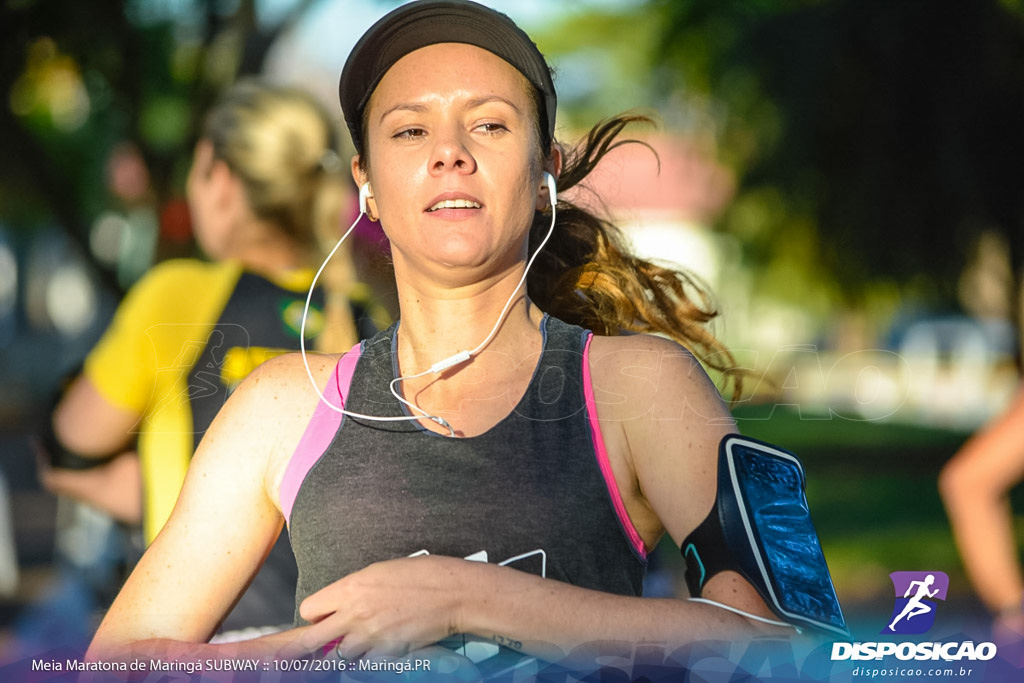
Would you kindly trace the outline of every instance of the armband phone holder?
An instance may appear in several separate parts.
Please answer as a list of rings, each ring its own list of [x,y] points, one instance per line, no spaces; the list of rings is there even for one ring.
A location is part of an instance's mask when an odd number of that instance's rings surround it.
[[[763,442],[734,434],[724,437],[719,448],[717,497],[708,517],[683,541],[681,552],[686,561],[686,580],[691,596],[697,597],[711,577],[723,570],[736,570],[755,587],[765,602],[780,619],[800,629],[809,628],[846,638],[850,636],[804,496],[805,476],[801,461],[793,454]]]

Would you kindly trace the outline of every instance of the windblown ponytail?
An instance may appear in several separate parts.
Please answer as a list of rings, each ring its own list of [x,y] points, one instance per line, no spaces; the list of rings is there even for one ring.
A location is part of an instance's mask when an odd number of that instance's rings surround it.
[[[730,351],[708,328],[708,323],[719,314],[709,291],[691,275],[644,260],[631,254],[620,231],[614,224],[564,199],[559,199],[554,234],[538,256],[527,281],[529,297],[543,310],[565,321],[585,327],[603,335],[616,335],[631,332],[652,333],[666,336],[685,346],[708,367],[722,373],[731,383],[733,400],[739,399],[743,382]],[[621,115],[598,123],[584,140],[565,154],[564,167],[557,184],[560,194],[580,184],[609,152],[624,144],[646,144],[636,139],[618,139],[624,128],[632,123],[652,123],[649,118],[637,115]],[[550,220],[539,213],[530,234],[531,254],[545,234]]]

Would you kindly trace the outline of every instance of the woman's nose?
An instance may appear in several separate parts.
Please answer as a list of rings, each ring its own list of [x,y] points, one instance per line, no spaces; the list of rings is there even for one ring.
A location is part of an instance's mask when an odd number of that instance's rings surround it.
[[[430,163],[430,169],[432,173],[442,173],[448,171],[457,171],[463,173],[471,173],[476,171],[476,162],[467,145],[467,141],[462,133],[455,131],[448,131],[438,135],[432,153]]]

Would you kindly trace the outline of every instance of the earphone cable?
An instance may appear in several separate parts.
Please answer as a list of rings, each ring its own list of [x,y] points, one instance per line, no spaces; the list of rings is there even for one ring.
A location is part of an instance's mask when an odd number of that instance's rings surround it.
[[[320,401],[336,412],[353,417],[376,421],[407,421],[427,419],[447,428],[451,437],[455,436],[454,429],[444,418],[431,414],[399,394],[397,387],[398,382],[438,373],[467,361],[480,351],[492,340],[514,301],[517,294],[522,288],[532,265],[553,234],[556,220],[557,192],[553,176],[545,173],[550,196],[551,220],[546,234],[528,261],[517,285],[509,297],[487,337],[472,350],[462,351],[436,363],[426,370],[412,375],[396,377],[388,384],[392,395],[400,402],[419,415],[389,416],[373,416],[353,412],[332,403],[325,397],[313,376],[308,360],[305,345],[305,331],[308,314],[315,285],[330,261],[366,212],[365,198],[368,193],[368,183],[360,189],[360,213],[331,250],[315,274],[306,297],[300,328],[300,352],[307,375]]]
[[[305,345],[305,336],[306,323],[313,293],[317,282],[330,261],[344,242],[355,228],[365,212],[360,212],[353,223],[345,232],[325,259],[315,274],[307,294],[300,326],[300,352],[307,375],[314,390],[321,401],[333,410],[342,414],[358,418],[379,421],[406,421],[422,419],[420,416],[372,416],[349,411],[342,406],[336,406],[325,397],[313,376],[308,360]]]

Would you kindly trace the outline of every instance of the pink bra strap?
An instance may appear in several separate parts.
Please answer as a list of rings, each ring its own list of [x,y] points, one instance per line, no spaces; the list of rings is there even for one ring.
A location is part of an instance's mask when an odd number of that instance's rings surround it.
[[[308,473],[327,449],[340,427],[344,414],[339,412],[323,401],[320,400],[286,468],[280,487],[280,504],[286,522],[290,521],[291,512],[300,487]],[[324,399],[335,406],[344,407],[355,368],[361,354],[361,344],[356,344],[351,350],[340,358],[323,392]]]
[[[614,509],[622,528],[639,557],[646,559],[647,552],[643,541],[627,513],[611,467],[597,415],[597,406],[594,394],[590,366],[589,352],[593,334],[586,341],[583,353],[582,366],[584,395],[587,413],[591,426],[592,441],[598,465],[602,474]]]

